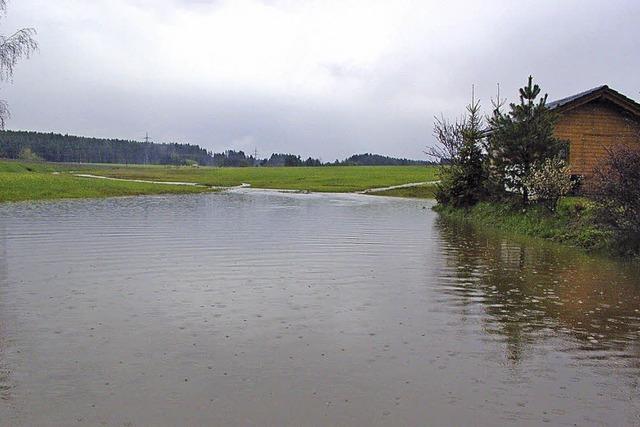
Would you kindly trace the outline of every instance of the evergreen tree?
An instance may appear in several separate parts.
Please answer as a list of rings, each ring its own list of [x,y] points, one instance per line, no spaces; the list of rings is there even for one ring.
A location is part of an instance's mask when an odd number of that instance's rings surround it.
[[[456,207],[469,207],[477,203],[485,197],[487,176],[486,155],[483,149],[483,121],[480,111],[480,102],[473,100],[467,107],[466,117],[460,122],[450,123],[445,120],[436,119],[435,134],[440,146],[431,150],[426,154],[443,159],[447,159],[447,165],[441,167],[441,181],[436,192],[436,198],[439,203]]]
[[[538,99],[541,89],[537,84],[533,84],[533,79],[530,75],[527,85],[519,90],[520,94],[520,104],[511,103],[509,113],[503,113],[499,105],[495,109],[493,115],[489,120],[491,130],[488,140],[488,152],[490,153],[493,176],[498,182],[501,189],[510,189],[522,193],[522,203],[528,204],[530,191],[525,182],[533,166],[537,163],[561,154],[564,144],[553,136],[554,127],[557,119],[555,114],[546,107],[547,98],[546,94]]]

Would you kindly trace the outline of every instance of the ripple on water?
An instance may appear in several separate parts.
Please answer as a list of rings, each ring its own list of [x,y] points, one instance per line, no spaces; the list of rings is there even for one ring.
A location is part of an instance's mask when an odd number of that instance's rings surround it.
[[[0,210],[0,394],[0,417],[19,425],[120,424],[162,425],[243,424],[295,425],[308,424],[369,425],[540,424],[596,425],[605,423],[632,424],[640,414],[637,387],[640,364],[640,293],[637,268],[588,257],[557,246],[518,242],[442,221],[420,201],[345,195],[309,195],[240,191],[229,194],[127,198],[1,205]]]

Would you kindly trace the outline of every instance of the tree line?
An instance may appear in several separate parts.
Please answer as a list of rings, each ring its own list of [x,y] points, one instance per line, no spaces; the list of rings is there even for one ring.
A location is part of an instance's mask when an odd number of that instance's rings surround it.
[[[395,158],[373,154],[362,154],[354,155],[344,160],[331,163],[323,163],[320,159],[309,157],[305,159],[298,155],[286,153],[273,153],[267,158],[257,158],[242,151],[231,150],[215,153],[193,144],[141,142],[128,140],[96,138],[26,131],[7,131],[0,131],[0,158],[71,163],[157,164],[162,165],[196,165],[223,167],[314,167],[328,165],[422,165],[430,162]]]
[[[349,157],[341,162],[336,162],[342,165],[361,166],[379,166],[383,165],[390,166],[398,166],[421,165],[435,164],[436,163],[422,160],[414,160],[403,158],[397,158],[369,153],[363,154],[356,154]]]
[[[304,161],[299,155],[280,153],[274,153],[268,158],[261,159],[257,158],[252,155],[247,156],[243,151],[228,150],[222,153],[214,153],[212,165],[220,167],[255,167],[259,166],[268,167],[288,167],[311,166],[323,166],[320,160],[309,157]]]
[[[194,163],[206,165],[213,164],[212,154],[197,145],[188,144],[141,142],[126,140],[93,138],[47,133],[19,131],[1,131],[0,136],[0,157],[13,159],[40,160],[55,162],[109,163],[132,164],[167,164],[176,165]]]

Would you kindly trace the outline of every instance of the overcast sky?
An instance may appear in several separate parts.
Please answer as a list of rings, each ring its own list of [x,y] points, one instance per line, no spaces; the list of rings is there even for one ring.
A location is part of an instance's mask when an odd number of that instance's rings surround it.
[[[261,0],[12,0],[1,28],[5,34],[25,25],[37,28],[40,52],[18,66],[13,83],[0,87],[0,97],[8,100],[12,113],[8,128],[141,140],[147,131],[155,141],[193,142],[218,152],[227,149],[258,150],[263,157],[273,152],[289,152],[331,160],[362,151],[422,159],[424,146],[432,143],[433,116],[442,113],[455,118],[470,98],[472,83],[485,108],[500,82],[503,95],[512,99],[531,73],[553,100],[605,83],[636,100],[640,98],[640,0],[433,1]]]

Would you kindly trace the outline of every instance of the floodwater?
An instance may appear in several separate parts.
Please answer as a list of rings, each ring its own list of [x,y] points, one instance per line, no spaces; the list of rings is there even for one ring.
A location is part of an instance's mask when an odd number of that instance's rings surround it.
[[[0,425],[5,426],[197,426],[201,425],[258,426],[355,426],[640,425],[640,272],[639,267],[585,256],[566,248],[486,234],[439,220],[429,202],[356,195],[284,194],[244,190],[231,193],[9,204],[0,205]]]

